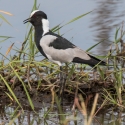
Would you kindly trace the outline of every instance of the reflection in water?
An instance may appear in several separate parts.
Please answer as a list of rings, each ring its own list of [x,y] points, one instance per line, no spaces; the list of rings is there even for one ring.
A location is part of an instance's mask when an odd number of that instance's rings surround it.
[[[34,110],[37,112],[33,112],[30,108],[23,107],[24,109],[24,113],[21,112],[23,111],[16,108],[18,107],[12,106],[0,105],[0,125],[7,125],[9,123],[13,123],[15,125],[59,125],[58,114],[56,108],[52,111],[54,112],[48,112],[49,108],[50,107],[44,107]],[[105,109],[104,111],[100,113],[95,117],[94,117],[93,121],[93,125],[109,125],[113,124],[118,125],[124,125],[125,123],[125,114],[120,112],[115,112],[111,109]],[[69,121],[67,125],[82,125],[84,124],[84,120],[82,115],[79,111],[77,114],[74,120],[74,116],[72,111],[71,113],[71,110],[69,106],[65,106],[64,109],[65,109],[66,119],[69,120]]]
[[[122,19],[125,14],[125,6],[123,9],[122,4],[124,7],[123,3],[124,5],[124,0],[97,0],[96,5],[97,3],[96,8],[96,10],[94,10],[94,16],[92,20],[92,25],[89,27],[94,28],[94,31],[96,31],[95,38],[96,42],[97,40],[98,42],[108,38],[108,39],[113,37],[114,39],[114,31],[117,27],[118,25],[119,27],[123,20],[124,19]],[[106,41],[101,43],[99,47],[99,53],[104,54],[106,54],[106,48],[107,50],[110,43],[111,44],[109,41],[110,40],[106,40]],[[102,50],[105,51],[105,52],[102,52]],[[112,30],[113,32],[113,33],[111,32]]]

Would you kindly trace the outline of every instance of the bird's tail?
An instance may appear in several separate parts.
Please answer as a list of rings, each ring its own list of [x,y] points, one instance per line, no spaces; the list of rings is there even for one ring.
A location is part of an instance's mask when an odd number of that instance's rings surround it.
[[[93,56],[88,54],[91,58],[90,60],[92,61],[90,61],[93,66],[98,65],[96,64],[103,65],[105,66],[106,64],[107,63]]]
[[[93,56],[88,54],[88,55],[90,58],[91,59],[87,60],[77,57],[74,58],[72,62],[78,63],[87,64],[91,66],[92,67],[96,66],[97,65],[105,65],[107,64],[103,61],[102,61],[99,59]]]

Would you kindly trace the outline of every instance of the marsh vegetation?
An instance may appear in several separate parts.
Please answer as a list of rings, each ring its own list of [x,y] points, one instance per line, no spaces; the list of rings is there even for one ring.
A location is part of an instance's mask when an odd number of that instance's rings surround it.
[[[86,125],[90,125],[93,120],[93,125],[112,124],[121,125],[125,123],[125,118],[124,114],[125,108],[125,67],[125,43],[124,39],[125,35],[124,27],[124,23],[121,23],[120,27],[116,28],[116,32],[114,36],[114,40],[110,42],[110,48],[105,56],[96,56],[99,58],[107,62],[107,65],[103,67],[96,65],[97,69],[96,78],[97,79],[93,78],[93,68],[90,67],[84,64],[64,64],[63,69],[67,76],[66,84],[64,92],[64,103],[63,107],[60,105],[58,96],[57,94],[59,90],[59,67],[55,64],[43,58],[37,49],[34,42],[34,29],[28,25],[27,32],[24,40],[20,48],[14,47],[14,43],[10,46],[5,54],[1,53],[0,68],[0,125],[9,124],[9,125],[14,124],[51,125],[49,124],[55,125],[59,124],[64,125],[79,125],[83,124]],[[51,29],[54,32],[58,33],[61,28],[83,17],[92,12],[89,12],[76,17],[63,25],[58,25]],[[88,52],[100,44],[104,42],[109,42],[109,39],[103,39],[91,47],[87,50]],[[0,18],[11,26],[11,24],[2,16],[2,12],[3,13],[11,15],[9,12],[1,11]],[[12,37],[6,36],[0,36],[0,42],[3,42]],[[32,10],[37,9],[36,2],[35,0]],[[10,55],[10,51],[15,51],[16,55]]]

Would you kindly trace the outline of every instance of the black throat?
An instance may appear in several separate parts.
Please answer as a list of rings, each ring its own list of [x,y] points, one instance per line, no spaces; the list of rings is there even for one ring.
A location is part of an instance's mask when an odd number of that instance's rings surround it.
[[[35,26],[35,42],[38,49],[41,53],[43,56],[47,58],[46,54],[43,52],[43,49],[40,45],[40,41],[42,37],[43,33],[42,23],[41,25]]]

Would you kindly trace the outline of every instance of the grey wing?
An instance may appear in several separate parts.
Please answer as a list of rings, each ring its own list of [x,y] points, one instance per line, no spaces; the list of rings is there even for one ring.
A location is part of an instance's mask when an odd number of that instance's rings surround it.
[[[90,57],[87,53],[80,49],[70,42],[64,38],[59,36],[57,38],[57,35],[53,35],[53,34],[51,35],[46,35],[42,38],[40,44],[41,42],[41,48],[42,46],[43,50],[47,56],[48,58],[49,59],[54,62],[54,61],[58,61],[62,63],[65,62],[72,62],[75,57],[77,57],[85,60],[89,60],[90,58]]]
[[[107,64],[103,61],[102,61],[99,59],[91,55],[83,50],[82,50],[70,42],[66,39],[58,35],[51,32],[51,34],[57,36],[55,37],[59,37],[58,38],[54,40],[54,41],[49,44],[49,46],[62,51],[57,51],[59,52],[56,56],[55,54],[56,58],[58,54],[58,59],[61,58],[60,60],[62,60],[62,62],[71,62],[80,63],[87,64],[93,67],[94,66],[98,64],[99,63],[101,65],[105,65]]]

